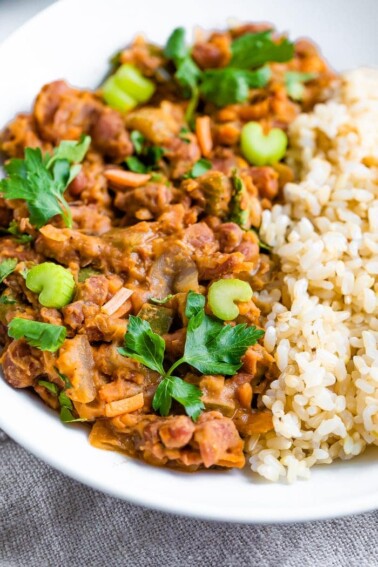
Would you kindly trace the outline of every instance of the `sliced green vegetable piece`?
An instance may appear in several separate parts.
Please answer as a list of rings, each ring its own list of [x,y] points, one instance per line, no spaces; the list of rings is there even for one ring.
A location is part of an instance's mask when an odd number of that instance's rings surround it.
[[[265,136],[261,125],[257,122],[249,122],[243,126],[241,134],[241,151],[245,158],[252,164],[258,166],[262,166],[272,164],[281,160],[284,156],[287,148],[288,140],[286,133],[282,130],[278,128],[274,128]]]
[[[150,324],[152,330],[160,335],[167,333],[169,330],[173,321],[173,310],[163,306],[159,305],[152,305],[145,303],[140,310],[137,316],[146,321]]]
[[[11,338],[18,339],[24,338],[30,345],[43,351],[56,352],[64,342],[66,335],[66,329],[64,326],[56,325],[34,321],[22,318],[13,318],[8,327],[8,334]]]
[[[236,318],[239,314],[239,309],[235,302],[236,301],[245,302],[250,300],[253,294],[252,289],[247,282],[237,279],[223,279],[211,284],[208,294],[208,302],[211,309],[215,316],[226,321],[230,321]]]
[[[59,265],[50,262],[46,262],[33,267],[29,270],[26,277],[26,287],[35,293],[39,293],[39,302],[46,307],[51,307],[60,308],[68,304],[72,298],[75,287],[75,281],[70,271]]]
[[[155,90],[155,86],[152,81],[144,77],[138,68],[130,64],[123,64],[118,69],[114,75],[115,82],[118,87],[139,103],[147,102],[151,97]]]
[[[121,112],[129,112],[138,105],[137,101],[127,93],[119,86],[118,86],[116,81],[115,76],[112,76],[106,80],[102,87],[102,95],[106,103],[112,108]]]

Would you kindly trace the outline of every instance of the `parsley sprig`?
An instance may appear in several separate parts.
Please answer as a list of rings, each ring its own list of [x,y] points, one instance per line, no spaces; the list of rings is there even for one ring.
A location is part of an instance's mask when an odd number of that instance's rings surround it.
[[[72,218],[69,206],[64,197],[64,192],[68,186],[78,174],[81,168],[78,164],[85,156],[91,141],[90,136],[84,136],[79,142],[73,141],[63,141],[54,151],[52,155],[47,154],[43,156],[40,148],[25,148],[25,159],[12,159],[4,167],[8,176],[0,182],[0,193],[6,199],[21,199],[25,201],[29,211],[31,224],[40,229],[55,215],[62,215],[66,227],[72,227]]]
[[[164,53],[167,58],[172,61],[176,68],[175,78],[181,87],[184,96],[191,99],[186,112],[186,121],[191,124],[200,96],[206,101],[210,102],[220,107],[230,104],[245,102],[248,98],[250,88],[262,88],[269,82],[271,74],[267,63],[274,62],[286,62],[294,57],[294,44],[286,38],[277,41],[273,39],[271,30],[255,33],[249,33],[235,39],[231,45],[232,56],[229,66],[219,69],[212,69],[201,71],[191,56],[190,49],[185,46],[185,28],[177,28],[172,33],[167,42]]]
[[[225,325],[218,319],[205,314],[205,297],[191,291],[188,295],[186,307],[186,314],[188,321],[186,340],[183,356],[178,360],[166,372],[164,367],[165,349],[165,341],[161,336],[153,332],[149,323],[137,317],[130,316],[124,346],[118,350],[123,355],[138,361],[145,366],[159,373],[163,377],[153,397],[153,408],[164,416],[168,415],[173,399],[183,405],[187,414],[194,420],[198,418],[204,406],[201,400],[201,391],[197,386],[193,385],[174,375],[175,370],[181,365],[185,363],[195,368],[204,374],[218,374],[231,375],[235,374],[242,364],[241,359],[249,346],[254,345],[265,333],[253,326],[249,327],[245,324],[231,325]]]

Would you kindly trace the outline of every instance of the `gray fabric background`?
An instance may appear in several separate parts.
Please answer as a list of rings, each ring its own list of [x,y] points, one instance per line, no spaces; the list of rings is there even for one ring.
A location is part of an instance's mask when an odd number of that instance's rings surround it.
[[[251,526],[199,521],[147,510],[98,493],[64,476],[35,458],[0,432],[0,567],[87,567],[161,567],[255,567],[302,567],[333,566],[368,567],[378,565],[378,512],[331,521],[292,525]]]
[[[144,509],[100,494],[64,476],[33,457],[0,432],[0,567],[104,567],[175,567],[179,566],[192,567],[285,567],[350,566],[369,567],[378,565],[378,512],[339,520],[296,525],[274,526],[252,526],[210,523],[182,518]],[[0,0],[0,41],[15,28],[49,3],[53,0]]]

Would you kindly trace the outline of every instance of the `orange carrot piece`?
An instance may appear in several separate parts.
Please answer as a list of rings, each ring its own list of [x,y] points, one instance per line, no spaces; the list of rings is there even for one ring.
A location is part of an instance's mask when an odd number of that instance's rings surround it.
[[[210,154],[213,148],[213,143],[211,131],[211,124],[209,116],[203,116],[196,119],[196,133],[201,152],[204,157],[209,157]]]
[[[122,187],[138,187],[143,185],[149,181],[151,176],[148,174],[134,173],[134,172],[118,169],[108,169],[103,172],[105,176],[111,184]]]
[[[127,398],[105,404],[105,413],[106,417],[114,417],[126,413],[130,413],[135,411],[143,407],[144,403],[144,397],[143,393],[138,394]]]

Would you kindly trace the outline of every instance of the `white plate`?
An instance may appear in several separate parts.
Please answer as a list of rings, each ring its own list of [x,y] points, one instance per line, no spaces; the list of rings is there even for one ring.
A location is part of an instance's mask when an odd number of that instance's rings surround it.
[[[229,16],[243,20],[262,20],[274,22],[279,29],[290,31],[293,37],[307,35],[317,40],[335,68],[344,69],[362,65],[378,65],[378,50],[375,31],[378,12],[377,0],[316,0],[234,0],[230,2],[219,0],[191,0],[187,3],[170,0],[107,0],[99,3],[94,0],[66,0],[54,5],[25,25],[0,47],[0,126],[4,125],[16,112],[29,109],[34,96],[45,82],[64,77],[77,86],[95,86],[106,72],[108,56],[130,41],[136,32],[144,31],[153,40],[163,42],[174,26],[185,24],[190,31],[197,24],[207,27],[224,26]],[[25,448],[64,473],[99,490],[136,503],[163,510],[204,518],[244,522],[275,522],[309,520],[365,511],[378,507],[378,465],[376,452],[370,452],[353,461],[320,467],[314,470],[311,480],[299,482],[293,485],[266,483],[252,474],[237,472],[208,472],[189,474],[154,468],[115,453],[97,450],[88,445],[86,429],[80,426],[63,426],[56,415],[29,393],[13,390],[0,378],[0,426]]]

